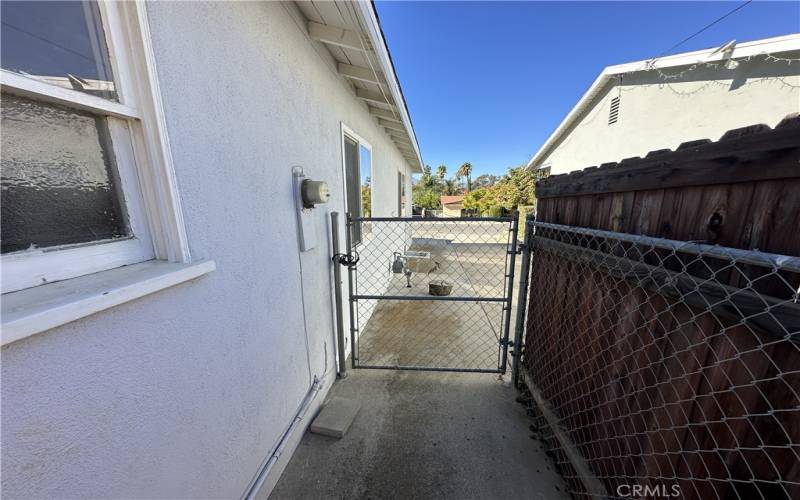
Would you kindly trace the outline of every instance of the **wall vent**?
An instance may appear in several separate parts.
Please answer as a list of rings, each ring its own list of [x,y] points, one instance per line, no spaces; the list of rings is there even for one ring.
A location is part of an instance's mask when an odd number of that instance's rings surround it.
[[[618,120],[619,111],[620,97],[615,97],[611,99],[609,113],[608,124],[610,125],[616,123]]]

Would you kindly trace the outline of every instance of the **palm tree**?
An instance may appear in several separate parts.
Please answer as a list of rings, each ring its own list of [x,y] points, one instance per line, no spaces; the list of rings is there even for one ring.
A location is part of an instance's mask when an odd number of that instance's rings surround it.
[[[437,170],[437,174],[440,180],[444,179],[446,175],[446,169],[447,171],[446,165],[443,164],[438,166]]]
[[[467,192],[471,191],[471,179],[472,165],[468,162],[466,162],[460,166],[457,172],[457,177],[467,177]]]
[[[459,193],[458,181],[455,179],[448,179],[444,181],[444,190],[443,195],[458,195]]]

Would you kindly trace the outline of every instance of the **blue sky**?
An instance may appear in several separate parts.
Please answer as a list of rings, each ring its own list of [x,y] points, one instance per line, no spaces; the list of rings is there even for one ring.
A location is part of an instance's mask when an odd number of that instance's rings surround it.
[[[651,58],[737,6],[737,2],[378,2],[377,9],[410,110],[425,162],[433,167],[445,163],[451,175],[463,161],[470,161],[474,168],[473,178],[482,173],[504,174],[507,167],[527,162],[605,66]],[[800,32],[800,2],[753,2],[670,53],[678,53],[720,45],[734,39],[740,42]]]

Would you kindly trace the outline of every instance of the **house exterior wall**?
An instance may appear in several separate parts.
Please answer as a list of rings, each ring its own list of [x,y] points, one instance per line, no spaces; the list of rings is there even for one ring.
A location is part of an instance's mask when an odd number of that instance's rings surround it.
[[[336,371],[328,213],[345,212],[340,125],[342,121],[372,144],[375,214],[396,212],[396,171],[406,166],[400,154],[366,108],[342,82],[326,49],[309,40],[294,5],[274,2],[149,3],[148,16],[186,227],[194,259],[215,259],[218,269],[209,275],[5,346],[2,352],[2,489],[5,498],[58,497],[239,498],[294,418],[315,377],[324,380],[322,399]],[[330,182],[332,200],[314,211],[318,247],[299,254],[291,168],[300,164],[309,177]]]
[[[741,61],[737,69],[699,67],[687,72],[680,78],[665,80],[654,71],[625,74],[620,83],[610,86],[596,97],[593,104],[581,116],[550,153],[536,163],[535,167],[550,167],[553,175],[637,156],[645,156],[649,151],[666,148],[674,149],[683,142],[700,139],[717,140],[728,130],[760,123],[774,126],[787,114],[800,111],[800,65],[781,62],[768,62],[763,58],[754,58],[749,61]],[[608,125],[610,100],[618,95],[620,99],[618,122]],[[676,75],[686,67],[662,70],[665,75]],[[800,52],[779,54],[790,59],[800,57]]]
[[[442,217],[460,217],[461,215],[462,206],[460,205],[451,204],[451,205],[446,204],[442,206]]]

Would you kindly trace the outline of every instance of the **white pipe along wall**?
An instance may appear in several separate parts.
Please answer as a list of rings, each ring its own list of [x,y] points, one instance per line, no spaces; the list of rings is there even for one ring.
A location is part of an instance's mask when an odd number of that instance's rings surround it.
[[[341,137],[343,123],[371,143],[375,214],[396,212],[397,172],[404,171],[409,199],[411,172],[400,152],[339,74],[329,53],[307,37],[294,4],[273,2],[152,3],[147,10],[176,176],[192,257],[216,261],[216,272],[7,345],[2,350],[2,489],[4,497],[233,498],[270,490],[331,385],[336,371],[329,223],[330,211],[345,213]],[[317,247],[300,253],[292,179],[293,165],[301,165],[306,176],[330,183],[331,201],[312,210]]]

